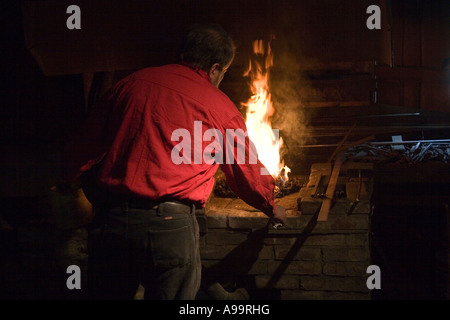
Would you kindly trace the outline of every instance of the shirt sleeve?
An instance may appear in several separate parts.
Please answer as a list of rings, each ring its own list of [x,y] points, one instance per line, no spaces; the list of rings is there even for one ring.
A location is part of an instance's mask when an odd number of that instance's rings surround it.
[[[246,134],[247,130],[243,117],[239,115],[233,118],[226,124],[225,143],[224,147],[225,151],[224,160],[220,166],[226,177],[227,183],[231,190],[240,198],[248,204],[261,211],[269,217],[273,217],[274,207],[275,209],[274,196],[275,180],[268,172],[264,165],[260,161],[257,156],[256,149],[254,145]]]

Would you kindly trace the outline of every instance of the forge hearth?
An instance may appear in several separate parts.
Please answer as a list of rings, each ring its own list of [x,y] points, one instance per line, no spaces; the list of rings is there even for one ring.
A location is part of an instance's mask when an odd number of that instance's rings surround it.
[[[433,145],[403,141],[405,145],[399,148],[400,142],[390,144],[367,142],[347,149],[336,179],[331,206],[325,219],[320,219],[320,215],[336,161],[312,163],[309,175],[293,175],[298,191],[277,197],[275,202],[287,208],[287,224],[281,229],[272,229],[267,217],[234,196],[221,196],[217,193],[212,195],[203,214],[199,216],[202,244],[201,248],[203,267],[208,278],[219,282],[231,291],[239,287],[247,288],[250,298],[303,299],[382,299],[446,299],[450,285],[448,273],[450,261],[448,257],[450,217],[448,207],[450,200],[448,185],[450,171],[446,142],[432,141]],[[368,290],[366,281],[370,275],[368,267],[373,265],[380,267],[382,284],[381,289]]]
[[[287,211],[287,222],[285,226],[275,230],[266,216],[237,198],[212,195],[207,204],[204,214],[198,216],[201,235],[201,254],[205,278],[211,282],[217,281],[230,291],[243,287],[249,292],[250,299],[271,299],[341,300],[370,299],[371,293],[366,284],[368,275],[366,271],[371,262],[368,238],[370,205],[361,197],[361,204],[348,216],[348,206],[341,206],[345,199],[339,199],[331,211],[327,221],[317,221],[318,211],[301,210],[299,197],[301,190],[276,198],[275,202],[285,207]],[[292,179],[296,182],[300,189],[308,185],[310,177],[292,175]]]

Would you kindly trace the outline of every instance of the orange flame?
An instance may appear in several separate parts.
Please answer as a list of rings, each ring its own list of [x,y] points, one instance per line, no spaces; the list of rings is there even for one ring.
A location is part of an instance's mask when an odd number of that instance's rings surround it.
[[[249,67],[243,76],[250,77],[252,95],[248,101],[241,104],[247,108],[246,119],[248,134],[253,143],[255,144],[259,159],[274,178],[281,177],[283,181],[287,181],[290,170],[281,159],[280,150],[283,144],[282,138],[278,137],[272,129],[270,118],[274,112],[269,89],[269,71],[273,64],[273,54],[269,42],[266,49],[262,40],[255,40],[253,43],[253,51],[256,59],[250,60]]]

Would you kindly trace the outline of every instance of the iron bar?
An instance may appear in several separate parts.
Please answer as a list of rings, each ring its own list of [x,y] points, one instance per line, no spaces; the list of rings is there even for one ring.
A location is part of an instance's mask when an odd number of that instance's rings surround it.
[[[419,143],[438,144],[450,144],[450,139],[438,139],[434,140],[415,140],[407,141],[395,142],[391,141],[377,142],[378,141],[372,142],[365,142],[365,144],[376,145],[386,145],[407,144],[415,144]],[[337,144],[317,144],[313,145],[301,145],[297,147],[304,148],[309,148],[330,147],[335,147],[339,145]]]

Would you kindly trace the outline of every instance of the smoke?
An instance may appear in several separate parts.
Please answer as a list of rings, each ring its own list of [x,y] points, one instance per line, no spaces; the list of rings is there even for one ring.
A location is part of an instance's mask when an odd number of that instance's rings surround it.
[[[309,124],[312,114],[305,107],[302,102],[302,92],[313,90],[304,77],[304,72],[313,61],[304,57],[297,43],[286,41],[284,37],[277,35],[273,41],[272,46],[274,54],[274,65],[270,71],[270,91],[275,112],[272,118],[272,127],[280,130],[280,135],[283,139],[284,145],[282,151],[282,157],[289,155],[289,157],[299,161],[303,149],[298,146],[313,142],[307,132],[309,132]],[[287,160],[285,165],[290,166]]]

